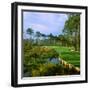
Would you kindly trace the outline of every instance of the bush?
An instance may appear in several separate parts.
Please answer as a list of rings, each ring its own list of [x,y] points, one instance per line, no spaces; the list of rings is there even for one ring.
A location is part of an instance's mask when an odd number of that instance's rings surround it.
[[[39,76],[49,76],[62,75],[64,74],[64,70],[63,66],[58,64],[58,65],[53,64],[49,63],[47,64],[43,64],[38,67],[38,69],[34,69],[32,72],[32,77]]]
[[[49,69],[50,67],[46,65],[48,63],[48,59],[51,58],[58,58],[59,54],[53,49],[52,49],[45,47],[38,46],[34,46],[28,45],[27,42],[25,46],[27,46],[23,49],[25,49],[24,52],[25,50],[24,55],[24,73],[31,72],[33,77],[34,75],[35,77],[35,72],[37,77],[37,75],[39,75],[43,76],[41,75],[48,75],[46,74],[50,72],[50,73],[52,72],[48,70],[51,70]],[[53,64],[52,66],[51,64],[52,68],[50,69],[53,69]]]

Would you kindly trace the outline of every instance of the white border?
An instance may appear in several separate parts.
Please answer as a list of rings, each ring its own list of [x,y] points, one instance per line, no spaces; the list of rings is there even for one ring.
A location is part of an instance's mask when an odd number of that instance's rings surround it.
[[[18,84],[25,84],[40,83],[54,82],[58,82],[71,81],[78,81],[85,80],[85,10],[83,9],[77,9],[63,8],[59,8],[45,7],[41,7],[37,6],[39,7],[31,6],[18,6]],[[42,77],[37,77],[23,78],[22,80],[21,75],[22,77],[21,72],[21,11],[22,9],[27,10],[41,10],[45,11],[43,10],[48,11],[48,10],[50,11],[69,12],[77,12],[82,13],[81,16],[80,25],[81,23],[80,30],[81,37],[80,38],[81,42],[80,45],[81,45],[80,48],[81,46],[80,50],[81,48],[80,55],[81,53],[80,63],[80,67],[81,71],[80,69],[81,74],[79,75],[74,75],[60,76],[56,76]]]

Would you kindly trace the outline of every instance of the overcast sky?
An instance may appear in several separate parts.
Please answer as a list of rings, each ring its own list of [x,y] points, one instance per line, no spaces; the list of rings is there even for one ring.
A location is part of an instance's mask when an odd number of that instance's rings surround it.
[[[65,21],[68,19],[67,14],[63,13],[53,13],[39,12],[34,12],[24,11],[23,14],[23,23],[24,37],[28,37],[28,35],[26,35],[26,32],[27,28],[31,28],[35,31],[33,32],[40,31],[42,33],[47,35],[51,33],[54,35],[58,35],[62,33],[62,29],[64,28]]]

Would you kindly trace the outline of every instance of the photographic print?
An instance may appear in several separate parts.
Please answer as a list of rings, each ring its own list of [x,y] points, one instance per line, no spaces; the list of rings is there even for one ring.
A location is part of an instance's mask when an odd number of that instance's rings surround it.
[[[59,84],[78,82],[87,82],[87,60],[86,53],[87,53],[86,49],[87,39],[86,35],[87,29],[86,27],[87,21],[86,22],[87,17],[86,15],[87,11],[87,7],[74,6],[70,6],[47,4],[43,4],[23,3],[13,3],[12,6],[12,23],[14,23],[14,25],[12,25],[13,30],[13,34],[12,36],[15,41],[16,48],[12,45],[15,49],[13,49],[15,56],[12,57],[17,58],[12,60],[12,63],[14,63],[14,65],[12,65],[12,71],[16,71],[12,74],[12,86],[27,86],[40,85]]]
[[[23,49],[24,49],[23,52],[24,57],[22,58],[24,59],[23,66],[23,76],[29,77],[40,76],[48,76],[65,75],[69,75],[80,74],[80,14],[78,13],[55,13],[39,12],[23,11]]]

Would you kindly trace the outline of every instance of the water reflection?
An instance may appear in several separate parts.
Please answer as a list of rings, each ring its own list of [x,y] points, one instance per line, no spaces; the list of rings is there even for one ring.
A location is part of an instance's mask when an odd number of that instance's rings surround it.
[[[56,64],[60,64],[60,60],[57,58],[50,58],[47,60],[51,63]]]

